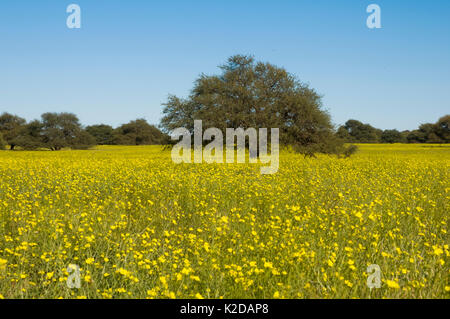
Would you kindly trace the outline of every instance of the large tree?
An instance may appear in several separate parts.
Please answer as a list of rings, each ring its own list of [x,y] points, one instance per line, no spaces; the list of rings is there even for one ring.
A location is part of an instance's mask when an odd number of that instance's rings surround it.
[[[324,152],[328,153],[339,152],[343,150],[343,142],[335,136],[329,114],[323,109],[321,96],[314,90],[283,69],[268,63],[255,62],[253,57],[237,55],[228,59],[227,63],[219,68],[223,71],[217,75],[202,75],[197,79],[189,97],[185,100],[175,96],[170,96],[164,107],[161,127],[168,133],[179,127],[184,127],[193,132],[194,119],[203,120],[203,128],[216,127],[223,131],[227,128],[280,128],[280,143],[292,146],[298,150],[306,153],[317,152]]]
[[[22,127],[26,124],[26,120],[18,116],[10,114],[6,112],[0,115],[0,132],[3,136],[4,140],[10,145],[10,149],[13,150],[17,144],[16,140]]]

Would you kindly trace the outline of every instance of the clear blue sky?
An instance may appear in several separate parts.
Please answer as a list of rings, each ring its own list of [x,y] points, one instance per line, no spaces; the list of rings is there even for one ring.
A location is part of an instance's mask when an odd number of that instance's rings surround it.
[[[162,105],[169,93],[187,97],[194,80],[202,73],[218,73],[217,67],[233,54],[253,54],[256,59],[270,62],[285,68],[324,95],[324,105],[330,111],[334,124],[341,124],[351,117],[381,128],[413,129],[423,122],[435,122],[440,116],[450,113],[450,0],[423,1],[381,0],[366,1],[356,0],[265,1],[233,0],[220,1],[82,0],[1,0],[0,5],[0,110],[15,113],[30,120],[47,111],[66,111],[77,113],[83,124],[106,123],[114,126],[139,117],[145,118],[151,123],[158,123],[161,116]],[[373,2],[381,6],[382,12],[382,29],[369,30],[366,26],[366,7]],[[82,12],[82,29],[71,30],[66,27],[66,7],[72,3],[80,5]]]

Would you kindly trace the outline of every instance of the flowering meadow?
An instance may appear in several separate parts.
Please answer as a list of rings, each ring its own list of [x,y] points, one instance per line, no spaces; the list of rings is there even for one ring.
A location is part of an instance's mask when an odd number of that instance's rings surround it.
[[[173,164],[170,151],[158,146],[103,146],[87,151],[0,152],[0,298],[450,298],[449,237],[450,146],[433,145],[375,145],[359,145],[359,152],[348,159],[322,155],[312,158],[284,151],[280,155],[279,173],[272,175],[260,175],[259,164]],[[369,265],[378,265],[381,272],[381,287],[370,289],[367,284]],[[69,265],[79,267],[80,287],[69,287],[67,281],[71,274]]]

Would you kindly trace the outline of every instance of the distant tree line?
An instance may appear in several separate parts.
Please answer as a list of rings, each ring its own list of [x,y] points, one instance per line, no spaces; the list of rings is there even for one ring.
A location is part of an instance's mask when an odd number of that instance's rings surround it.
[[[5,149],[8,145],[10,150],[14,150],[18,148],[26,150],[47,149],[57,151],[63,148],[82,149],[87,149],[97,145],[165,145],[171,143],[170,136],[153,125],[148,124],[145,119],[138,119],[114,128],[109,125],[102,124],[83,127],[76,115],[69,113],[48,113],[42,114],[41,119],[28,122],[19,116],[3,112],[0,116],[0,149]],[[427,123],[420,125],[418,129],[412,131],[385,130],[378,129],[372,126],[353,119],[348,121],[337,129],[335,136],[340,140],[350,143],[432,143],[439,144],[450,143],[450,115],[446,115],[433,124]],[[184,103],[174,97],[170,97],[170,103]],[[190,126],[190,122],[182,122],[176,124]],[[167,115],[162,122],[167,121]]]
[[[432,143],[439,144],[450,143],[450,115],[446,115],[433,124],[431,123],[427,123],[420,125],[418,129],[411,131],[399,131],[395,129],[387,130],[383,130],[372,127],[372,126],[353,119],[348,121],[342,126],[337,129],[337,136],[349,143]]]
[[[160,145],[168,143],[169,137],[163,133],[156,127],[147,123],[145,119],[138,119],[122,125],[117,128],[102,124],[83,127],[76,115],[69,113],[48,113],[42,114],[41,119],[28,122],[19,116],[7,113],[0,114],[0,149],[4,149],[9,145],[9,150],[14,150],[18,148],[26,150],[47,149],[55,151],[65,148],[78,149],[88,149],[95,145]]]

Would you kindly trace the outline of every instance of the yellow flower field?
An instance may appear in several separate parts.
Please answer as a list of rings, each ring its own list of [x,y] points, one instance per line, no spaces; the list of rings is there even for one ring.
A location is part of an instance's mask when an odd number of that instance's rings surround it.
[[[261,175],[257,164],[172,164],[169,151],[155,146],[129,147],[101,147],[88,151],[34,152],[0,152],[0,298],[355,298],[448,298],[450,293],[449,270],[449,190],[450,147],[434,145],[360,145],[360,152],[348,159],[323,156],[309,159],[297,154],[281,153],[279,173],[272,175]],[[381,288],[368,289],[367,266],[377,264],[381,271]],[[77,266],[80,274],[80,288],[68,288],[67,281]]]

